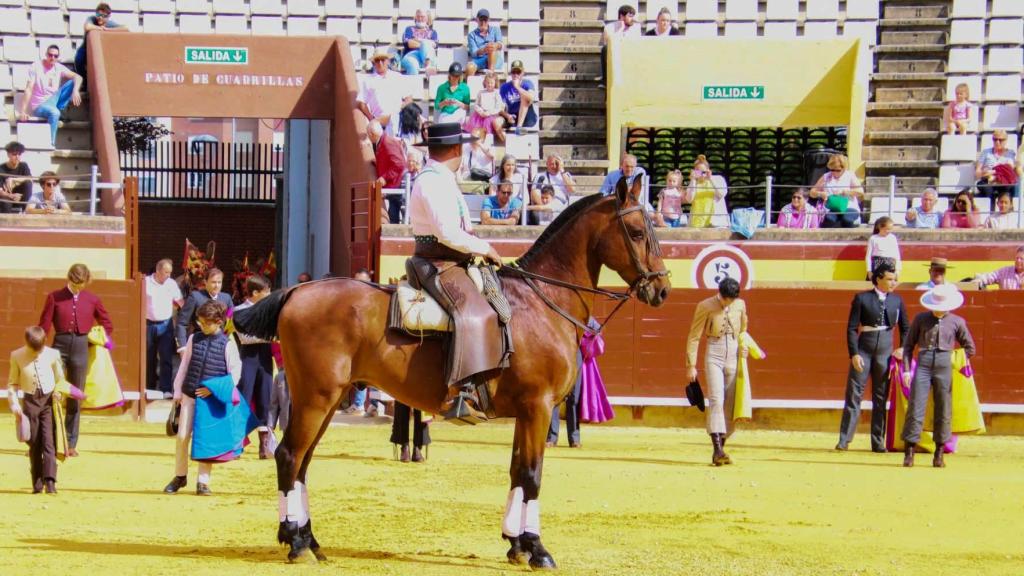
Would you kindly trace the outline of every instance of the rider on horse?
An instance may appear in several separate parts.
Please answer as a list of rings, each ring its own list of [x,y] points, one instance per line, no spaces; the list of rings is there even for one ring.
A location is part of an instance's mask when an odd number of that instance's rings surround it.
[[[504,348],[502,330],[490,305],[467,274],[467,268],[475,256],[481,256],[492,263],[500,265],[500,257],[489,243],[471,234],[472,227],[469,210],[453,173],[461,163],[462,145],[477,138],[462,133],[458,123],[438,123],[428,127],[425,142],[429,150],[429,160],[414,182],[409,205],[411,226],[415,239],[414,255],[407,265],[409,281],[429,293],[451,316],[454,326],[446,372],[446,378],[449,389],[441,415],[457,423],[473,424],[487,420],[474,389],[474,376],[508,364],[508,350]]]

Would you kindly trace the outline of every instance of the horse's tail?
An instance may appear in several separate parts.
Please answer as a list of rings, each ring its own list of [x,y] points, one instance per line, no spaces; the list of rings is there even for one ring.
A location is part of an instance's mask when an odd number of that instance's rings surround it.
[[[265,340],[270,340],[277,336],[277,327],[280,314],[293,289],[287,288],[277,290],[253,306],[240,310],[236,310],[232,317],[236,329],[241,333]]]

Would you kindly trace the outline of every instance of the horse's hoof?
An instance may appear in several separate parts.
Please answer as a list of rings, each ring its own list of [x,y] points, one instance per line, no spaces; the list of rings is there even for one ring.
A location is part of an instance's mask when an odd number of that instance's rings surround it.
[[[553,558],[542,544],[538,535],[527,532],[520,536],[518,540],[524,551],[524,553],[528,555],[530,567],[535,570],[557,569],[557,566]]]
[[[303,564],[314,565],[318,564],[318,558],[309,548],[305,548],[296,552],[290,552],[288,555],[288,562],[292,564]]]
[[[522,548],[518,537],[510,537],[502,535],[506,539],[510,542],[510,548],[506,555],[510,564],[517,565],[523,565],[527,564],[531,556]]]
[[[534,554],[530,556],[529,565],[534,570],[553,570],[558,568],[552,556],[546,552],[541,553],[543,554]]]
[[[327,556],[323,553],[319,547],[315,548],[310,548],[313,554],[317,561],[321,562],[325,562],[328,560]]]

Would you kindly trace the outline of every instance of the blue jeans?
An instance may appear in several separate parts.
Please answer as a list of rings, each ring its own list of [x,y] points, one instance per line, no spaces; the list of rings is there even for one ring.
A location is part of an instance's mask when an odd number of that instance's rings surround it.
[[[427,61],[432,62],[435,60],[435,50],[431,42],[427,41],[421,41],[420,47],[409,52],[402,58],[401,63],[403,74],[410,75],[414,75],[419,73],[421,68],[425,66]]]
[[[61,112],[69,105],[73,93],[74,85],[74,81],[66,81],[54,95],[48,100],[36,108],[33,112],[34,116],[46,119],[50,126],[51,130],[51,143],[55,145],[58,126],[60,120]]]
[[[358,408],[362,408],[364,407],[367,395],[367,390],[364,386],[362,389],[356,388],[351,405]]]
[[[146,388],[152,390],[159,390],[163,392],[172,392],[173,364],[173,358],[176,352],[171,319],[160,322],[152,322],[147,320],[147,367]]]

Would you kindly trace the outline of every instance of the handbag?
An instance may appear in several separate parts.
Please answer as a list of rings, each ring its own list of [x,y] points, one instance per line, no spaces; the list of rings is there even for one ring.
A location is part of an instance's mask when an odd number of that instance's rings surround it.
[[[473,152],[470,149],[469,164],[471,165],[469,180],[487,182],[491,179],[491,173],[484,169],[477,167],[472,167]]]
[[[686,386],[685,392],[688,400],[691,405],[698,408],[699,411],[704,412],[705,410],[705,401],[702,389],[698,380],[695,380]]]
[[[178,435],[181,406],[180,401],[174,401],[170,410],[165,426],[166,436],[173,437]]]
[[[828,211],[834,213],[844,213],[847,211],[849,204],[849,197],[838,194],[828,196],[825,205]]]

